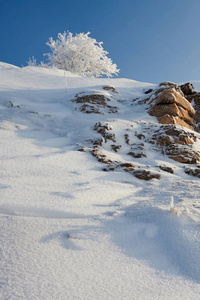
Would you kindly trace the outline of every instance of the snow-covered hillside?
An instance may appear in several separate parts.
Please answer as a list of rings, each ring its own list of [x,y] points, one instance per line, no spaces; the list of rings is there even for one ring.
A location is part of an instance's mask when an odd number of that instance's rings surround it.
[[[144,99],[144,91],[157,86],[128,79],[88,79],[61,70],[32,67],[19,68],[5,63],[0,63],[0,137],[1,141],[0,156],[0,219],[1,223],[0,236],[0,299],[48,300],[61,299],[148,299],[200,299],[200,234],[199,230],[200,214],[200,178],[188,175],[184,170],[185,166],[156,150],[152,143],[148,143],[155,132],[159,133],[161,126],[156,119],[147,113],[145,104],[138,104],[137,99]],[[142,171],[156,175],[150,180],[141,180],[136,177]],[[200,137],[197,132],[193,147],[196,151],[200,149]],[[96,95],[92,104],[88,101],[88,95]],[[194,81],[194,87],[199,91],[200,83]],[[173,169],[173,173],[167,172],[165,168]]]

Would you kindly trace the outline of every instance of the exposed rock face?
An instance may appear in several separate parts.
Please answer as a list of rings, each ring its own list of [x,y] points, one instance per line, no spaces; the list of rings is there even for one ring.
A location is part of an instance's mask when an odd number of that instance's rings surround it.
[[[186,96],[188,100],[188,101],[192,102],[192,100],[194,104],[194,108],[196,112],[196,113],[193,119],[194,119],[195,126],[195,130],[199,132],[200,132],[200,93],[194,93],[191,95]]]
[[[110,159],[106,155],[102,153],[101,148],[105,142],[106,143],[109,144],[109,142],[113,142],[110,145],[110,149],[115,152],[119,152],[123,145],[116,144],[116,137],[114,133],[112,133],[112,127],[107,123],[97,122],[94,127],[94,130],[101,134],[101,137],[97,140],[93,141],[93,148],[90,153],[95,157],[96,157],[98,161],[107,165],[107,166],[102,169],[105,171],[121,171],[128,172],[133,175],[137,178],[143,180],[160,179],[160,174],[156,173],[144,168],[136,167],[130,162],[121,162]],[[139,159],[147,156],[143,152],[143,148],[144,144],[141,143],[138,145],[131,143],[129,143],[129,135],[124,133],[124,140],[125,144],[129,145],[129,147],[133,151],[126,153],[134,158]],[[139,134],[134,135],[140,140],[145,138],[145,135]]]
[[[97,114],[112,113],[116,113],[118,110],[118,108],[109,104],[109,103],[111,100],[103,95],[104,94],[100,94],[82,95],[81,93],[76,95],[75,99],[72,100],[72,102],[77,102],[75,103],[80,104],[79,106],[79,110],[85,113],[89,114],[93,113]]]
[[[160,169],[166,172],[173,174],[174,173],[174,169],[171,167],[163,166],[159,166]]]
[[[150,104],[149,114],[157,117],[159,122],[163,124],[175,124],[183,126],[189,129],[193,129],[194,121],[193,123],[193,118],[195,114],[195,110],[189,102],[184,96],[180,88],[176,85],[172,83],[163,83],[159,86],[165,86],[165,88],[159,89],[155,91],[153,102],[152,100]]]
[[[157,92],[159,92],[163,90],[164,89],[168,89],[173,88],[182,96],[184,96],[184,94],[181,89],[178,85],[172,82],[163,82],[159,84],[160,89],[157,90]]]
[[[91,143],[89,148],[82,148],[78,151],[89,151],[98,161],[104,165],[103,170],[108,171],[128,172],[137,178],[143,180],[160,179],[161,176],[168,176],[166,173],[176,174],[176,168],[182,168],[187,175],[194,176],[200,178],[200,148],[198,151],[198,144],[200,140],[200,136],[196,131],[200,130],[200,93],[195,92],[193,86],[189,83],[180,86],[170,82],[163,82],[155,89],[144,90],[142,97],[137,99],[133,105],[146,104],[149,114],[153,116],[157,117],[159,124],[139,120],[131,122],[122,121],[114,119],[107,122],[97,122],[93,128],[97,133],[95,139],[90,140]],[[112,87],[104,85],[102,94],[77,94],[73,101],[79,104],[79,109],[86,113],[94,113],[101,114],[118,112],[118,108],[112,105],[113,103],[117,105],[117,91]],[[165,155],[167,160],[162,164],[157,164],[157,157]],[[149,166],[149,162],[153,156],[156,162],[153,167]]]
[[[195,164],[199,163],[200,159],[200,151],[195,151],[192,147],[193,143],[197,140],[197,136],[193,133],[180,129],[175,126],[171,125],[166,125],[162,127],[161,128],[161,129],[157,131],[153,134],[151,139],[147,141],[152,144],[156,144],[161,150],[163,154],[168,156],[170,158],[178,162],[186,164]]]
[[[118,93],[114,87],[110,86],[104,86],[103,89],[109,91],[114,92],[112,93],[117,93],[118,95]]]
[[[181,86],[180,87],[184,93],[185,94],[185,98],[191,103],[193,100],[194,106],[195,112],[196,112],[194,117],[193,118],[195,125],[195,130],[199,132],[200,132],[200,93],[197,93],[194,89],[193,85],[189,83],[187,83]]]
[[[194,88],[192,84],[188,82],[189,83],[182,84],[184,85],[179,86],[185,96],[193,95],[195,93]]]
[[[151,172],[147,170],[137,170],[133,172],[133,175],[139,179],[145,180],[149,181],[148,180],[154,179],[152,178],[160,179],[160,174],[156,174]]]
[[[182,119],[181,118],[172,116],[168,114],[167,114],[159,118],[158,119],[159,123],[164,124],[172,124],[179,125],[185,127],[189,129],[191,129],[191,126]]]

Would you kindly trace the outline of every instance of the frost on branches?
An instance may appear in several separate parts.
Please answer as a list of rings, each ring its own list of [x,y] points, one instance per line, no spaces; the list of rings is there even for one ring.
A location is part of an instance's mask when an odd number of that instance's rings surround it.
[[[107,57],[108,52],[104,50],[102,46],[103,42],[97,42],[96,39],[89,37],[90,32],[86,33],[87,34],[81,33],[74,35],[70,32],[64,32],[63,34],[59,33],[58,38],[55,42],[52,37],[47,44],[51,49],[51,53],[46,54],[51,65],[54,67],[72,72],[81,75],[92,77],[99,77],[103,75],[110,77],[112,77],[112,74],[117,74],[119,71],[116,64],[113,63],[111,59]]]

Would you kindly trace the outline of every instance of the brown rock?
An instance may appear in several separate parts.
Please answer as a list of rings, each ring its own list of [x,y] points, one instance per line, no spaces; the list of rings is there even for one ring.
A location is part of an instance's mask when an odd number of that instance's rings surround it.
[[[168,157],[178,162],[188,164],[197,164],[199,162],[199,158],[198,156],[190,157],[186,157],[184,154],[186,153],[183,153],[183,155],[170,156]]]
[[[191,130],[193,130],[193,128],[187,123],[183,120],[181,118],[172,116],[168,114],[163,116],[159,118],[158,119],[159,123],[164,124],[174,124],[182,126],[187,128]]]
[[[83,93],[80,93],[75,96],[75,99],[72,100],[72,102],[77,102],[75,103],[79,104],[79,110],[85,113],[90,114],[94,113],[97,114],[104,114],[104,112],[111,113],[116,113],[118,110],[118,108],[114,106],[109,105],[110,99],[101,94],[95,94],[87,95],[83,95]],[[103,109],[103,111],[100,110]]]
[[[86,149],[85,148],[81,148],[77,150],[80,152],[86,152]]]
[[[114,87],[110,86],[104,86],[103,89],[106,90],[110,91],[114,93],[118,93]]]
[[[191,103],[194,97],[194,95],[189,95],[184,97]]]
[[[188,96],[194,94],[195,92],[194,93],[194,88],[192,84],[188,82],[189,83],[182,84],[184,85],[179,86],[181,89],[184,95]]]
[[[113,145],[115,144],[111,145],[112,150],[115,150],[113,151],[118,152],[118,149],[119,151],[122,146],[120,145]]]
[[[118,165],[120,166],[119,167],[128,168],[131,167],[129,168],[134,168],[134,165],[131,163],[122,163]]]
[[[186,170],[185,168],[185,173],[189,175],[194,176],[200,178],[200,168],[187,168]]]
[[[175,89],[178,93],[184,97],[184,94],[181,89],[178,85],[172,82],[163,82],[159,84],[160,87],[164,89]]]
[[[146,154],[145,154],[141,152],[138,153],[134,152],[132,152],[132,151],[127,154],[130,155],[135,158],[139,158],[146,157]]]
[[[191,101],[194,100],[194,103],[199,106],[200,104],[200,93],[194,93],[191,95],[186,96],[186,98],[189,102],[193,102]]]
[[[197,136],[195,133],[187,131],[178,127],[174,125],[164,125],[166,126],[161,126],[160,130],[157,130],[154,135],[153,135],[151,140],[147,142],[151,142],[152,138],[154,142],[154,150],[156,145],[158,146],[160,151],[165,155],[167,155],[172,159],[181,163],[190,164],[195,164],[199,162],[200,160],[200,151],[197,151],[192,148],[192,144],[196,142],[197,138]]]
[[[195,104],[199,106],[200,104],[200,93],[195,93],[197,94],[193,95],[193,97]]]
[[[193,120],[188,113],[188,111],[180,106],[178,107],[179,109],[179,117],[189,124],[189,125],[193,126],[194,124]]]
[[[195,115],[194,119],[197,124],[200,123],[200,109],[196,111],[196,115]]]
[[[160,169],[166,172],[171,173],[173,174],[174,172],[173,168],[165,166],[159,166]]]
[[[178,88],[178,85],[175,83],[168,81],[164,82],[162,82],[158,85],[160,86],[162,86],[173,87]]]
[[[165,89],[160,95],[157,100],[155,104],[157,105],[164,104],[170,104],[174,103],[178,106],[180,106],[188,111],[189,114],[192,118],[195,114],[195,110],[194,109],[187,99],[180,95],[178,92],[173,89]]]
[[[158,105],[154,105],[151,109],[149,113],[151,115],[158,117],[160,117],[167,114],[174,116],[178,116],[180,115],[178,106],[174,103],[166,105],[164,104]]]
[[[137,170],[133,172],[133,175],[139,179],[144,180],[148,180],[146,181],[153,179],[153,178],[160,179],[160,174],[151,173],[150,171],[144,170]]]
[[[149,89],[147,90],[143,93],[147,94],[151,93],[153,90],[154,89]]]

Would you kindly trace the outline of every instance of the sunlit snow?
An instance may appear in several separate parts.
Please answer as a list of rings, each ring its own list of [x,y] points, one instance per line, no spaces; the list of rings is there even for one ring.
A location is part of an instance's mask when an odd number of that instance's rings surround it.
[[[90,153],[76,151],[81,147],[87,147],[88,141],[98,135],[93,129],[95,123],[101,121],[109,121],[115,131],[119,141],[122,141],[123,128],[135,124],[140,130],[147,123],[157,121],[148,115],[143,106],[130,106],[131,100],[142,95],[143,90],[155,85],[126,79],[86,78],[59,70],[34,67],[19,68],[5,63],[0,63],[0,164],[0,219],[1,223],[0,236],[0,299],[48,300],[67,299],[121,299],[171,299],[200,299],[200,234],[199,230],[200,214],[199,210],[200,188],[199,180],[185,174],[177,163],[147,148],[148,157],[140,161],[154,171],[160,161],[175,167],[175,174],[163,173],[161,180],[142,181],[125,172],[103,172],[103,166]],[[119,93],[111,100],[116,102],[119,110],[117,114],[84,114],[78,110],[76,104],[71,101],[77,93],[102,93],[109,97],[108,91],[101,90],[104,85],[113,86]],[[111,154],[113,159],[126,161],[127,157],[123,151]],[[178,213],[170,213],[170,204],[172,195]],[[198,89],[200,82],[194,82],[194,86]],[[109,152],[108,144],[104,150]]]

